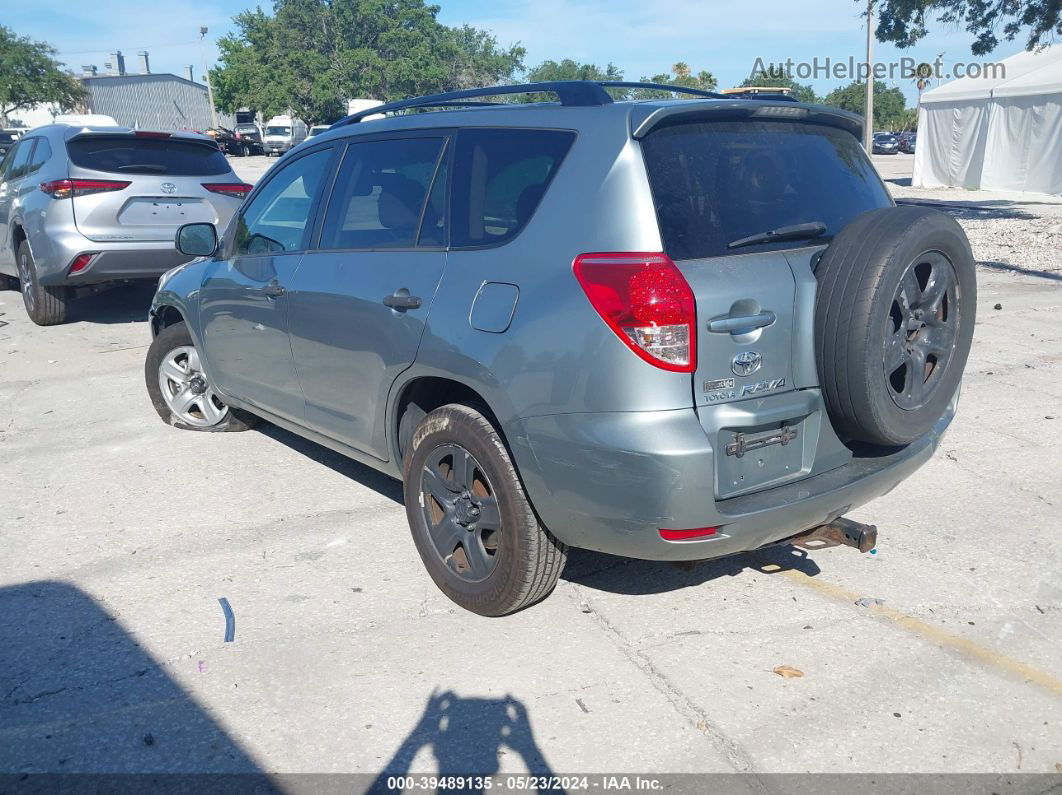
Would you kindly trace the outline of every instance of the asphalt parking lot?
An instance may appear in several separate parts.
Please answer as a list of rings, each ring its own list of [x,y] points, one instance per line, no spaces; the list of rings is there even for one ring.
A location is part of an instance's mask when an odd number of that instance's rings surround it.
[[[1062,303],[1062,271],[1026,267],[1022,248],[1000,267],[981,267],[977,329],[958,416],[934,460],[896,490],[851,515],[880,529],[875,555],[837,548],[807,553],[777,549],[683,568],[575,551],[552,598],[508,619],[484,619],[455,608],[429,581],[409,537],[398,483],[270,425],[244,434],[181,433],[159,421],[144,392],[143,359],[150,339],[145,317],[152,287],[122,288],[77,303],[66,325],[39,329],[27,320],[17,292],[0,293],[0,771],[481,772],[1055,772],[1062,763]],[[274,161],[234,160],[240,175],[251,181]],[[899,155],[880,167],[901,181],[910,156]],[[236,632],[229,643],[220,597],[232,607]],[[1029,243],[1058,249],[1058,229]],[[803,674],[788,679],[773,670],[786,665]]]

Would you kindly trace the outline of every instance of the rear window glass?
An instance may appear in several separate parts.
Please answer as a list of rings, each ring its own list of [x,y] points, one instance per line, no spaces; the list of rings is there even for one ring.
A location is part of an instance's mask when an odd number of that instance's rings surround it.
[[[71,161],[78,167],[97,171],[128,174],[185,176],[210,176],[228,173],[230,169],[226,158],[214,145],[185,142],[173,139],[134,138],[122,136],[118,137],[74,139],[66,144]]]
[[[806,241],[779,242],[728,250],[730,241],[786,226],[819,221],[827,226],[826,236],[837,234],[849,221],[867,210],[890,205],[890,196],[856,138],[846,131],[823,125],[773,121],[722,121],[674,125],[652,132],[642,143],[666,254],[677,260],[717,256],[758,250],[803,245]]]
[[[458,247],[493,245],[510,240],[526,225],[540,202],[553,176],[572,144],[575,134],[569,131],[505,129],[468,129],[458,133],[452,198],[453,212],[452,245]]]

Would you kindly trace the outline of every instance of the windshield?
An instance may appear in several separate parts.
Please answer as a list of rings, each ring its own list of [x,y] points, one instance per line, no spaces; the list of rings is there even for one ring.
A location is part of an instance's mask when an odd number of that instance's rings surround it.
[[[174,139],[137,138],[130,136],[108,136],[96,138],[77,138],[66,143],[71,162],[81,168],[113,173],[136,174],[165,174],[177,176],[212,176],[229,173],[228,161],[214,143],[196,143]]]
[[[659,129],[646,136],[643,147],[665,252],[675,260],[720,256],[731,253],[729,242],[800,224],[822,223],[826,228],[824,234],[832,237],[861,212],[891,205],[891,198],[856,138],[846,131],[824,125],[781,121],[723,121],[679,124]],[[779,238],[743,248],[747,250],[805,245],[807,240]]]
[[[270,126],[266,128],[265,135],[274,136],[286,137],[291,135],[291,127],[287,126]]]
[[[0,132],[0,142],[10,142],[16,140],[16,135],[9,133]]]

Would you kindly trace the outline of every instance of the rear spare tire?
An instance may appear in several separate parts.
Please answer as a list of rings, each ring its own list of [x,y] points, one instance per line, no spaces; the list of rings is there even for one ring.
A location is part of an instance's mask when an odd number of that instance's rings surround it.
[[[836,236],[816,267],[818,290],[815,315],[817,367],[826,407],[837,433],[851,440],[889,446],[903,446],[926,434],[944,413],[959,385],[971,346],[976,308],[975,264],[968,239],[954,218],[929,208],[906,206],[875,209],[856,218]]]

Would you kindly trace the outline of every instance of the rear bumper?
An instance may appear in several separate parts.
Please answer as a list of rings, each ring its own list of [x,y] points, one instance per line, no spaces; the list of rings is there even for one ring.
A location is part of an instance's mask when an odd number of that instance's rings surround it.
[[[155,279],[168,270],[190,260],[188,256],[177,251],[173,243],[167,241],[124,243],[101,243],[90,240],[77,233],[70,233],[50,239],[50,248],[46,263],[34,251],[40,282],[46,285],[88,285],[120,280]],[[72,261],[81,253],[95,253],[94,257],[85,269],[71,275],[69,271]]]
[[[701,560],[756,549],[831,520],[887,492],[929,460],[954,415],[955,400],[930,434],[901,450],[876,457],[855,457],[847,464],[818,475],[748,495],[722,500],[715,499],[714,451],[693,409],[675,411],[556,415],[519,419],[509,431],[509,441],[533,505],[547,527],[565,544],[622,556],[656,560]],[[659,528],[686,529],[719,525],[718,534],[703,540],[672,542],[661,539]]]

